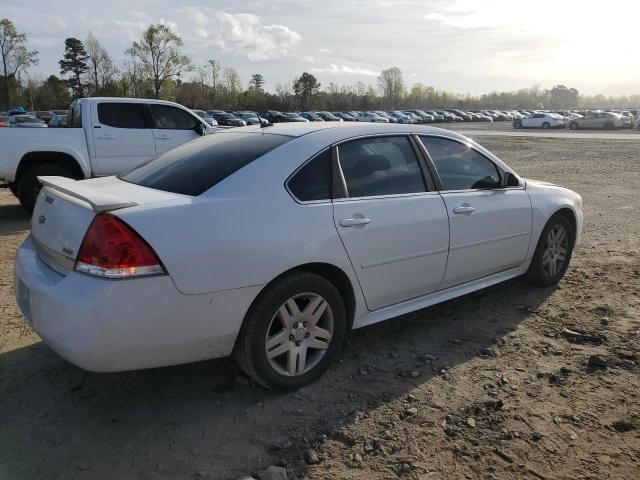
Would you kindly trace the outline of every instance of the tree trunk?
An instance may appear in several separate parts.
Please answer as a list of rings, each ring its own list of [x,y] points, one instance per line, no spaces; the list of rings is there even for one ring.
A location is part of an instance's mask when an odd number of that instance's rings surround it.
[[[8,110],[10,107],[10,91],[9,82],[6,63],[6,59],[3,55],[3,65],[4,79],[3,77],[4,82],[4,86],[3,91],[6,103],[6,109]]]

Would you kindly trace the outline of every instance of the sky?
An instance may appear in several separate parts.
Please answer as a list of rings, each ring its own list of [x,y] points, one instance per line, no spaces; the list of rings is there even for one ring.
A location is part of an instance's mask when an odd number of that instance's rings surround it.
[[[273,90],[276,84],[288,82],[305,71],[313,73],[324,87],[332,82],[342,85],[352,85],[359,81],[374,85],[381,69],[397,66],[402,70],[407,86],[419,82],[446,91],[475,94],[524,88],[536,85],[546,88],[561,84],[577,88],[581,93],[615,95],[640,93],[640,59],[637,34],[640,23],[640,0],[539,0],[526,2],[513,0],[268,0],[257,1],[96,0],[0,0],[0,18],[9,18],[28,38],[30,47],[39,51],[40,64],[30,70],[29,75],[41,78],[59,73],[58,61],[63,55],[65,38],[73,36],[84,40],[89,31],[93,32],[117,62],[125,59],[124,52],[150,23],[167,23],[184,39],[184,50],[196,65],[204,65],[209,58],[219,60],[223,67],[233,67],[239,72],[245,86],[253,72],[264,75],[267,90]]]

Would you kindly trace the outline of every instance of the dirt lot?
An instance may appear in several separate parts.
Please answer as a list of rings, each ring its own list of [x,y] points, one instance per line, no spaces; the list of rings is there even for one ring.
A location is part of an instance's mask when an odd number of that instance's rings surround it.
[[[516,280],[417,313],[354,332],[334,368],[318,382],[294,394],[273,394],[251,385],[229,359],[176,367],[120,374],[89,374],[61,360],[25,326],[12,298],[12,264],[15,250],[26,234],[28,220],[8,194],[0,191],[0,479],[231,479],[279,464],[288,466],[290,478],[331,479],[460,479],[464,478],[595,479],[640,478],[640,184],[638,141],[481,137],[481,142],[517,169],[522,175],[561,183],[583,194],[586,219],[584,237],[566,277],[556,289],[536,290]],[[561,334],[564,327],[592,334],[582,344]],[[320,463],[307,466],[302,452],[313,448]]]

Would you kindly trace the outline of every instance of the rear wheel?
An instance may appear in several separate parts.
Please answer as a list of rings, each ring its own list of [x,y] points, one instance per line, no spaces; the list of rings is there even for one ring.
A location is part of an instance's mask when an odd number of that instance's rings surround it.
[[[531,282],[537,285],[546,287],[556,284],[564,275],[569,265],[571,258],[574,245],[575,234],[571,222],[563,215],[555,214],[548,222],[541,235],[532,260],[526,275]]]
[[[605,129],[609,129],[610,130],[615,128],[614,124],[611,122],[607,122],[604,126]]]
[[[548,129],[550,128],[550,124],[548,122],[544,122],[542,125],[543,130],[544,129]]]
[[[571,122],[569,126],[570,129],[572,130],[576,130],[580,127],[579,126],[577,122]]]
[[[22,206],[30,213],[33,211],[39,193],[41,189],[41,185],[37,178],[39,176],[58,176],[74,178],[73,173],[66,168],[62,166],[51,164],[41,164],[28,169],[22,176],[18,182],[16,188],[16,194]]]
[[[346,332],[346,314],[343,300],[335,286],[323,277],[309,272],[297,272],[284,277],[262,294],[256,301],[244,322],[234,351],[234,355],[240,367],[260,385],[273,390],[291,390],[299,388],[317,379],[328,367],[340,348]]]
[[[515,121],[514,123],[514,127],[517,129],[521,129],[522,127],[522,122],[520,121]]]

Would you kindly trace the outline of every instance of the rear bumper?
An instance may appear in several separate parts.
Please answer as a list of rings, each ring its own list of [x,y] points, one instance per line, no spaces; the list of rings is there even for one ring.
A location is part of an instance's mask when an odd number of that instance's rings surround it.
[[[131,370],[179,364],[225,356],[231,353],[245,313],[261,287],[250,287],[210,294],[184,295],[178,291],[168,275],[119,281],[101,279],[74,272],[63,276],[40,261],[29,236],[19,249],[16,257],[14,279],[16,300],[27,321],[51,348],[68,361],[86,370],[105,372]]]

